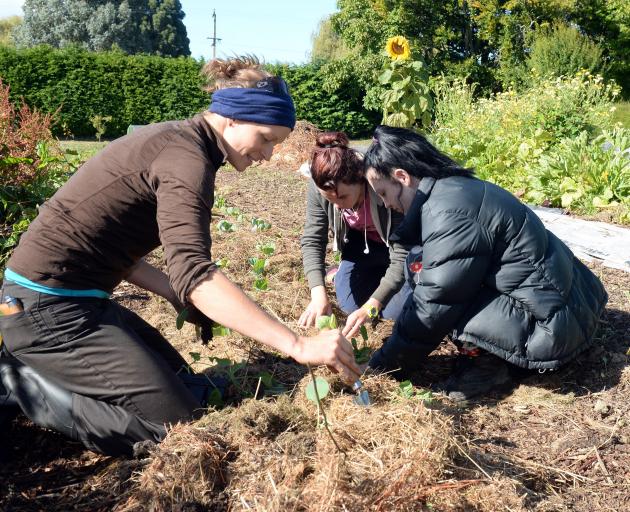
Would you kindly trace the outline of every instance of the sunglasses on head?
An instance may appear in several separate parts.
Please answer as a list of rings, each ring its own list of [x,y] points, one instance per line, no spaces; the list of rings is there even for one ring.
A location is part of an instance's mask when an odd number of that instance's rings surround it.
[[[275,76],[262,79],[254,83],[253,88],[260,89],[270,92],[278,94],[282,94],[289,95],[288,84],[280,77]]]

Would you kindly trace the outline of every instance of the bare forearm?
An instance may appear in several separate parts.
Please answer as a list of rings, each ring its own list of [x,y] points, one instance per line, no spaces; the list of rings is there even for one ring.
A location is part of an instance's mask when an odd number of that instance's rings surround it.
[[[203,281],[191,292],[189,299],[192,304],[204,314],[220,324],[235,330],[245,336],[250,337],[274,349],[291,356],[295,355],[297,336],[285,326],[266,313],[220,271],[216,270],[207,279]]]
[[[165,273],[149,264],[145,260],[140,260],[133,269],[126,277],[127,281],[146,290],[159,295],[165,298],[171,302],[175,299],[173,291],[170,285],[168,277]]]
[[[293,358],[303,364],[324,364],[343,374],[345,380],[351,384],[360,376],[360,370],[355,361],[352,347],[338,330],[323,331],[319,335],[309,338],[298,337],[284,325],[267,314],[257,305],[237,286],[230,281],[219,270],[215,270],[190,293],[188,299],[202,313],[223,325],[235,330]]]

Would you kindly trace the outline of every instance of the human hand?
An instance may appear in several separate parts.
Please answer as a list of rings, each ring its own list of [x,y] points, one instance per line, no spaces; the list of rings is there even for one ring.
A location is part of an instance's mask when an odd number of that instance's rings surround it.
[[[213,338],[213,331],[214,321],[205,315],[194,306],[191,304],[185,307],[181,305],[178,301],[177,303],[172,303],[178,314],[178,322],[181,322],[180,318],[185,322],[191,323],[196,326],[196,333],[198,338],[202,343],[203,345],[207,345]],[[182,325],[178,323],[178,329]]]
[[[369,316],[367,311],[363,308],[359,308],[349,315],[343,328],[342,333],[345,337],[350,338],[354,337],[359,331],[360,327],[364,324],[369,320]]]
[[[321,331],[318,335],[310,337],[298,337],[291,355],[295,360],[303,364],[326,365],[334,371],[341,374],[344,380],[350,385],[360,378],[361,370],[355,360],[352,345],[343,337],[338,329]]]
[[[356,310],[348,316],[344,327],[343,328],[342,333],[345,337],[350,338],[354,336],[358,333],[361,326],[373,318],[370,313],[370,308],[377,316],[382,306],[380,302],[375,299],[370,298],[362,307]]]
[[[332,308],[324,287],[322,286],[317,286],[311,290],[311,300],[307,307],[298,320],[298,325],[301,327],[310,327],[315,325],[317,317],[324,315],[330,315],[332,312]]]

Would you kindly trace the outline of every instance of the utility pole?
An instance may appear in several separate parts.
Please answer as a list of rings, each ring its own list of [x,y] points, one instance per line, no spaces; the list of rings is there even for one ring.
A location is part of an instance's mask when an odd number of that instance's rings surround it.
[[[222,40],[221,39],[216,37],[216,11],[217,10],[213,9],[213,15],[212,13],[213,23],[213,37],[206,38],[212,40],[213,55],[213,59],[216,58],[216,50],[217,42]]]

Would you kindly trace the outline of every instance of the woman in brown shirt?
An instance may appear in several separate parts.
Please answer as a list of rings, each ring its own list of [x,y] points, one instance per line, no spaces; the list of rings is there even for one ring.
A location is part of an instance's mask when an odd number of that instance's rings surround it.
[[[0,383],[6,388],[5,400],[20,406],[35,423],[62,431],[93,449],[112,454],[129,454],[137,441],[163,439],[167,425],[194,418],[201,405],[177,373],[187,363],[157,331],[132,312],[108,299],[112,291],[124,279],[169,300],[177,307],[194,307],[200,314],[290,356],[300,363],[327,364],[351,383],[360,376],[350,345],[337,329],[308,339],[297,335],[263,311],[216,267],[211,256],[210,222],[216,172],[226,160],[241,172],[253,162],[270,158],[274,146],[287,138],[295,123],[295,111],[285,83],[248,59],[212,60],[204,70],[215,81],[211,109],[188,120],[151,124],[115,141],[84,165],[40,210],[7,265],[1,295],[19,300],[25,311],[0,318],[6,357],[0,358]],[[167,274],[150,265],[142,258],[161,244],[164,250]]]

